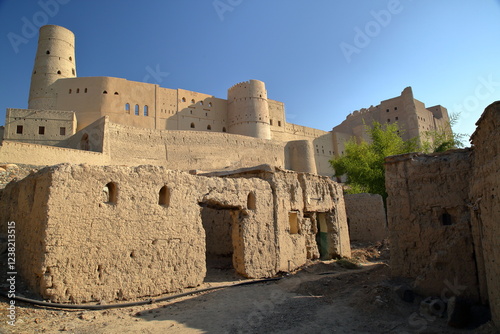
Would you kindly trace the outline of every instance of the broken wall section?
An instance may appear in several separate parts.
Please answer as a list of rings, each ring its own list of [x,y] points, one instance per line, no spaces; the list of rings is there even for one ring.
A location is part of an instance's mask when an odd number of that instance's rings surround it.
[[[362,193],[360,194],[350,194],[344,195],[350,240],[352,241],[371,242],[381,241],[387,237],[387,225],[385,209],[382,196],[377,194]]]
[[[471,149],[465,149],[430,155],[412,153],[386,158],[386,188],[388,193],[387,208],[389,234],[391,245],[391,270],[393,276],[416,278],[416,291],[424,294],[450,297],[450,294],[458,294],[475,300],[479,299],[478,283],[471,230],[471,220],[468,205],[469,184],[472,167]]]
[[[261,165],[256,167],[224,172],[209,173],[204,175],[218,176],[228,178],[258,178],[268,181],[272,189],[274,213],[273,219],[276,243],[277,271],[291,271],[305,264],[308,259],[316,259],[321,257],[325,259],[351,255],[343,195],[341,186],[327,177],[320,176],[313,174],[286,171],[267,165]]]

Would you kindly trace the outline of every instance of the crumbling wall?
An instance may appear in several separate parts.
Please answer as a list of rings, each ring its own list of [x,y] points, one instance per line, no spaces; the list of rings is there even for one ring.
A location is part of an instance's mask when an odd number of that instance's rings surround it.
[[[481,293],[483,300],[488,298],[494,321],[499,328],[500,326],[500,226],[499,222],[500,214],[500,102],[496,102],[487,107],[477,124],[477,128],[471,139],[474,146],[474,165],[470,193],[472,223],[480,281]]]
[[[349,194],[344,196],[349,230],[350,241],[374,242],[384,240],[387,236],[386,215],[382,196],[375,194],[361,193],[363,194]]]
[[[448,297],[452,294],[458,294],[475,299],[479,298],[478,284],[471,229],[471,221],[468,206],[469,183],[472,165],[471,150],[465,149],[430,155],[418,154],[408,154],[386,158],[386,188],[389,195],[387,201],[389,235],[391,244],[391,270],[393,275],[416,278],[416,290],[422,293]]]
[[[43,271],[41,265],[46,259],[45,237],[48,224],[48,208],[47,203],[49,196],[49,190],[51,186],[51,175],[48,171],[44,173],[36,175],[29,175],[20,182],[10,182],[0,194],[0,234],[7,234],[7,227],[14,227],[15,243],[15,251],[16,259],[15,268],[19,275],[25,278],[29,285],[38,287],[40,279],[43,275]],[[13,226],[11,222],[15,222]]]
[[[237,228],[232,231],[240,238],[232,238],[235,249],[234,267],[240,274],[250,277],[266,277],[275,274],[276,256],[272,218],[272,196],[268,182],[256,179],[238,180],[199,177],[155,166],[140,167],[72,165],[65,164],[45,169],[19,182],[10,184],[1,195],[13,200],[2,202],[2,223],[13,220],[18,228],[18,245],[17,264],[20,272],[34,291],[53,301],[62,302],[78,302],[124,299],[155,295],[199,285],[205,277],[205,235],[200,212],[202,202],[212,207],[233,209],[241,214]],[[251,209],[247,208],[248,195],[251,191],[257,194]]]
[[[273,218],[277,250],[277,271],[288,271],[293,270],[305,264],[308,259],[317,259],[321,256],[326,259],[343,256],[349,257],[351,254],[342,188],[339,184],[326,177],[305,173],[286,171],[265,165],[231,171],[208,173],[206,175],[230,178],[258,178],[268,181],[272,189],[274,212]],[[325,253],[320,254],[321,247]]]
[[[298,173],[298,178],[302,188],[304,203],[304,213],[311,213],[322,214],[325,220],[324,224],[326,228],[326,237],[327,241],[326,245],[327,255],[323,258],[350,257],[351,253],[344,199],[342,186],[327,177],[304,173]],[[322,217],[317,215],[318,229],[321,234]]]

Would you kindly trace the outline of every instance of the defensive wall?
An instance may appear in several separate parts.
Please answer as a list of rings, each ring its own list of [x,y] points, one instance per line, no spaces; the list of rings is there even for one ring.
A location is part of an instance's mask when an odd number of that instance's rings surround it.
[[[4,233],[8,222],[15,221],[16,228],[16,268],[34,292],[55,302],[70,302],[105,301],[157,295],[201,284],[206,276],[208,258],[230,256],[234,271],[245,277],[270,277],[278,272],[296,269],[310,259],[318,258],[323,251],[323,257],[350,256],[350,250],[341,187],[327,178],[309,174],[282,171],[271,166],[259,166],[246,172],[256,174],[251,177],[240,177],[241,171],[228,172],[228,177],[211,177],[194,175],[157,166],[100,166],[64,164],[45,168],[19,181],[9,183],[0,194],[4,200],[0,201],[0,219]],[[317,233],[326,243],[316,242]]]
[[[449,297],[457,295],[485,303],[489,303],[496,326],[500,326],[500,265],[500,229],[497,221],[500,216],[500,172],[498,168],[500,164],[500,102],[495,102],[486,108],[477,124],[477,128],[471,138],[472,148],[429,155],[421,154],[408,154],[386,158],[386,187],[389,195],[387,202],[389,235],[391,244],[391,270],[393,275],[414,278],[417,290],[423,294]]]
[[[329,135],[312,140],[300,136],[301,140],[284,142],[275,140],[268,140],[220,132],[183,131],[147,129],[113,123],[108,116],[99,119],[68,138],[60,141],[54,146],[23,143],[6,139],[0,147],[0,162],[48,165],[69,162],[85,163],[99,165],[109,164],[130,165],[150,164],[166,166],[172,169],[188,170],[192,169],[211,170],[229,168],[249,167],[261,164],[269,164],[293,170],[331,176],[333,172],[328,161],[330,157],[321,140],[328,141]]]

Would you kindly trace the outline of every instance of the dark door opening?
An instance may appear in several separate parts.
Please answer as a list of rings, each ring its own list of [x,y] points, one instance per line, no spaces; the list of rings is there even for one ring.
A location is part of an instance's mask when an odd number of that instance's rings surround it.
[[[317,227],[316,241],[320,255],[320,259],[324,260],[329,258],[328,247],[328,232],[326,220],[326,213],[317,213],[316,217]]]
[[[217,207],[213,205],[208,205],[204,203],[200,203],[201,208],[201,215],[203,227],[205,231],[206,241],[206,265],[207,273],[205,278],[205,282],[215,282],[239,279],[234,268],[233,261],[234,248],[233,239],[233,227],[235,223],[234,219],[239,216],[239,210],[236,208],[231,208]]]

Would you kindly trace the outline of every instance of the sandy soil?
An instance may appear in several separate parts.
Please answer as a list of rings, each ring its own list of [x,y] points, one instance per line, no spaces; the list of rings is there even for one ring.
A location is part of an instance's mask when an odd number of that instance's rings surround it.
[[[394,292],[394,288],[403,282],[390,279],[384,251],[379,252],[380,246],[357,250],[354,254],[363,260],[372,257],[372,262],[367,261],[356,269],[347,269],[333,261],[312,263],[299,271],[276,281],[221,289],[150,305],[98,311],[65,310],[34,307],[18,302],[16,327],[6,325],[6,314],[7,300],[2,298],[0,305],[0,332],[5,333],[157,333],[443,333],[496,333],[491,325],[487,324],[476,330],[459,330],[447,327],[445,319],[419,315],[419,297],[412,303],[403,302]],[[213,286],[238,283],[240,278],[224,266],[212,265],[207,281],[197,289]]]

